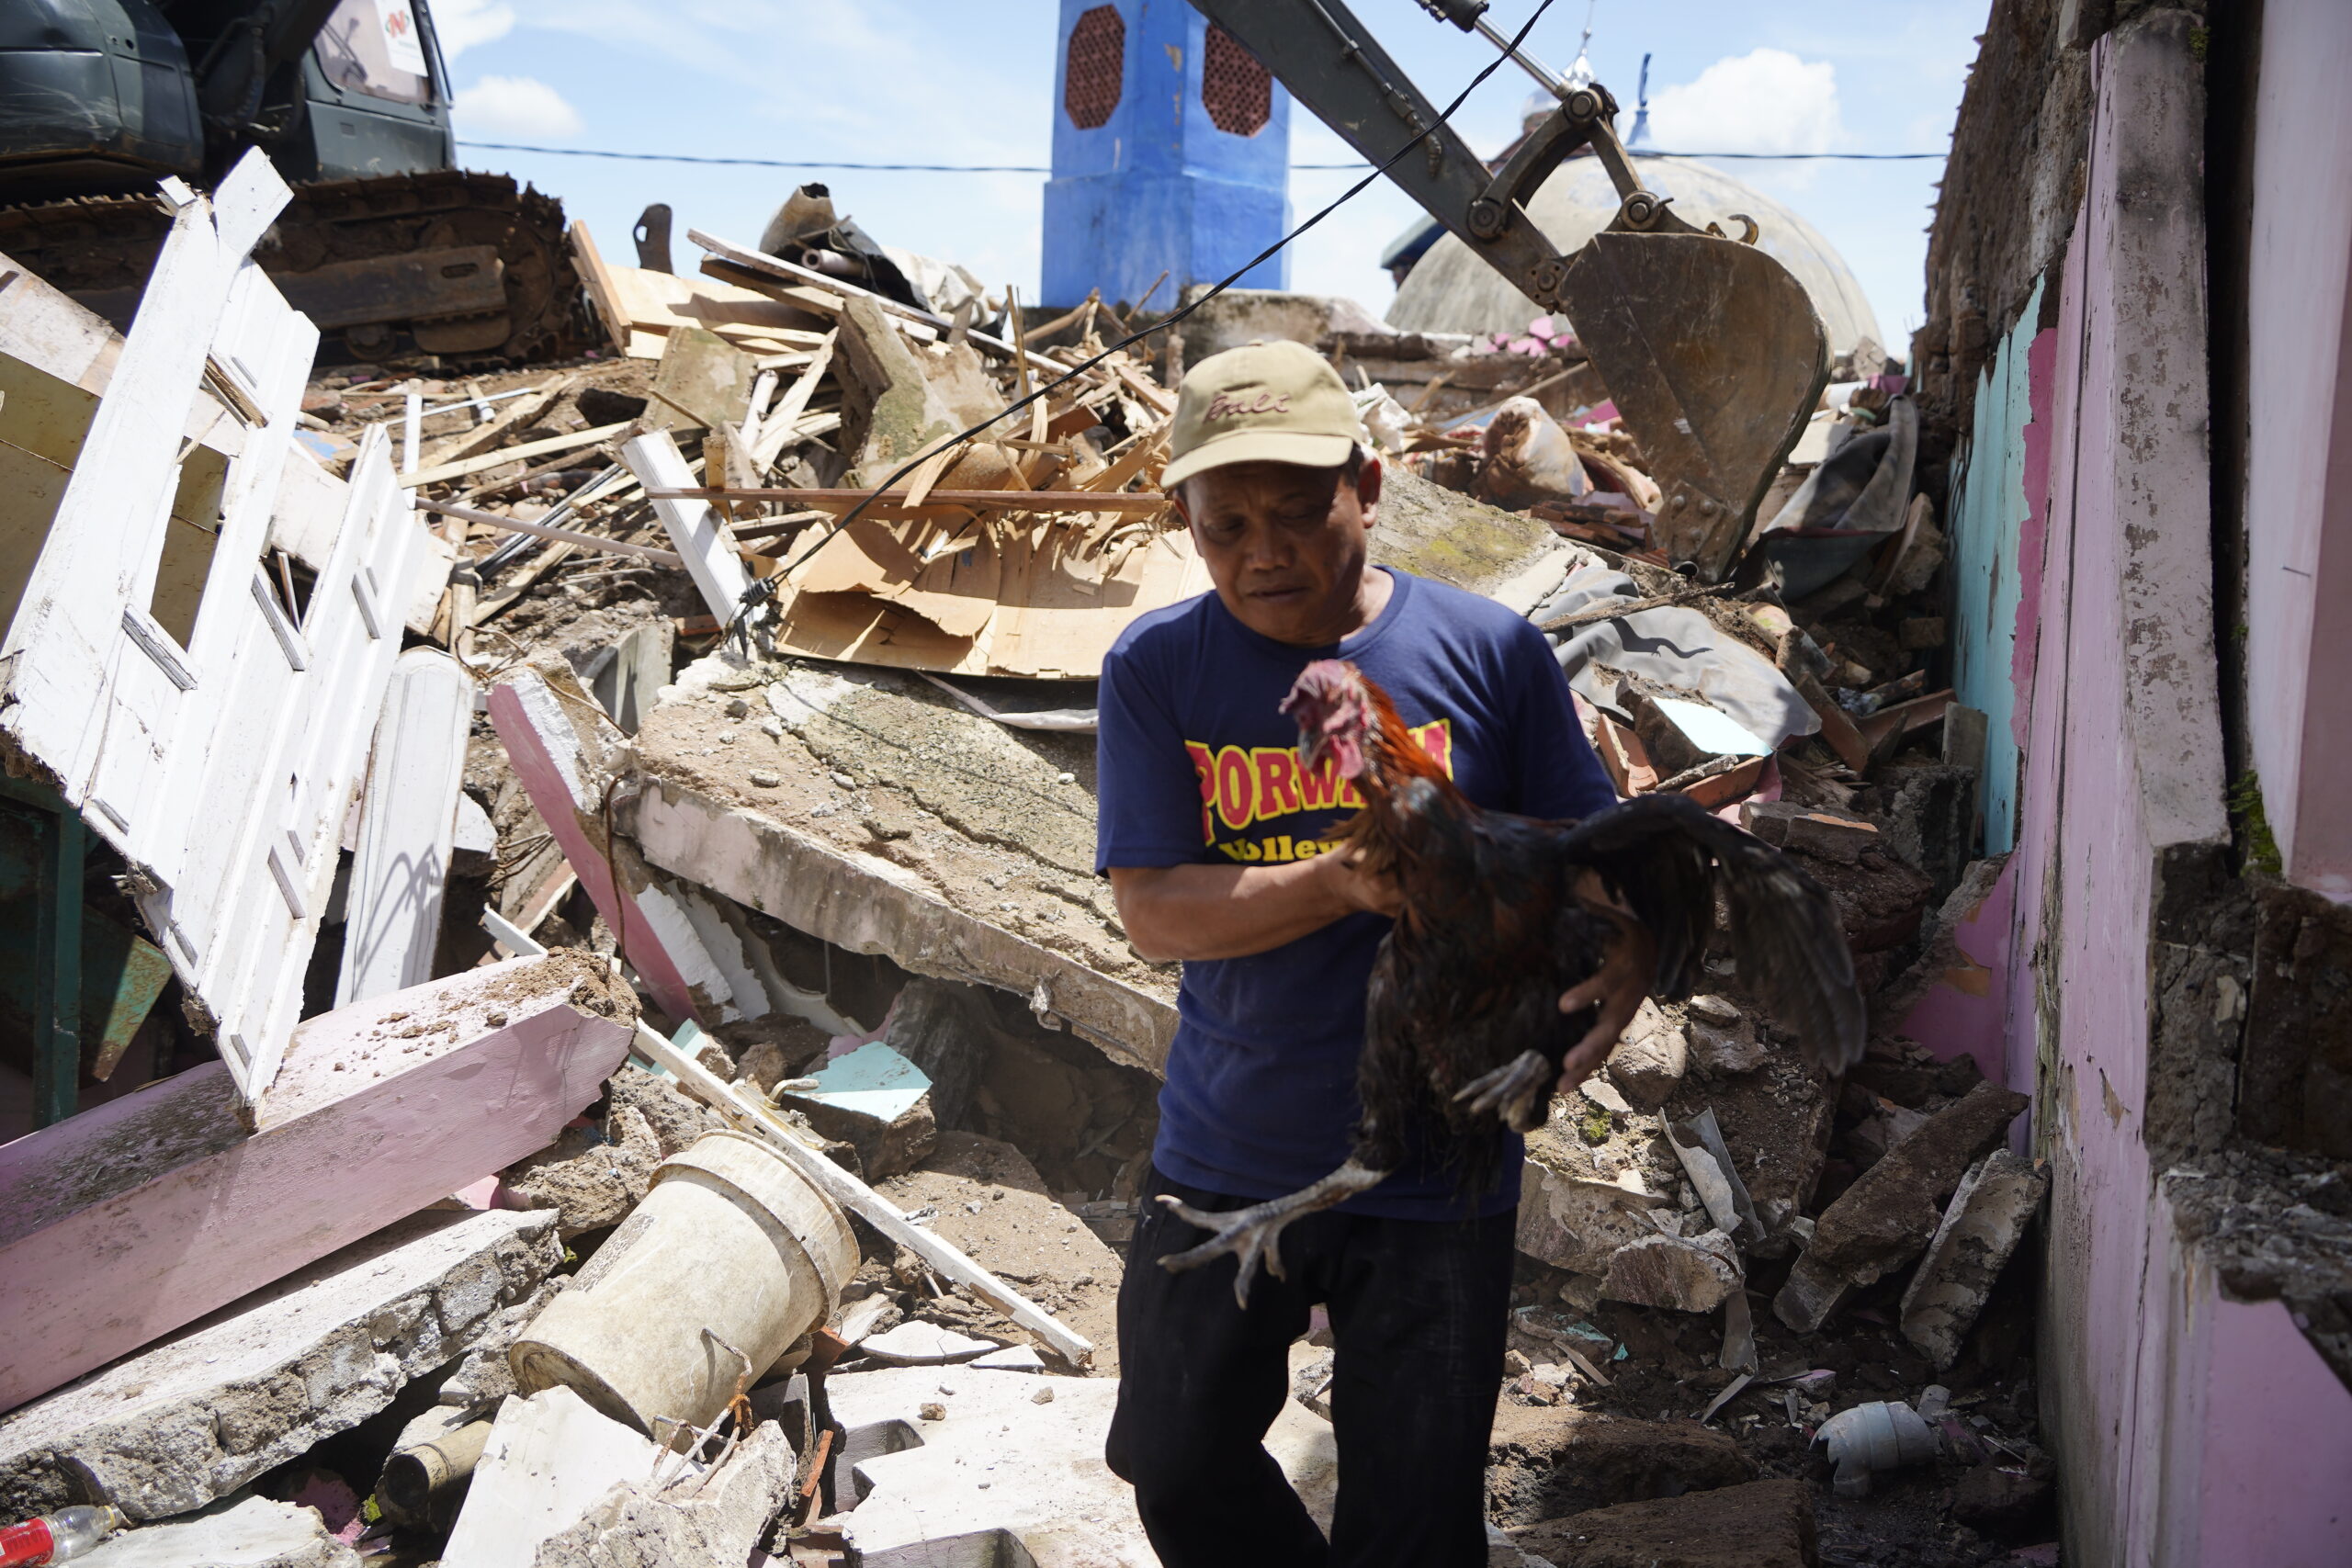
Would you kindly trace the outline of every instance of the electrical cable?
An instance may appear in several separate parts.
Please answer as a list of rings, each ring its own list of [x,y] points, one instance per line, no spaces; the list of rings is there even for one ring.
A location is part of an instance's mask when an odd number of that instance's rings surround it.
[[[459,139],[460,147],[547,155],[631,161],[814,171],[1052,174],[1051,166],[1001,164],[968,164],[859,162],[841,160],[786,160],[641,152],[515,144]],[[1659,151],[1645,147],[1628,150],[1635,157],[1761,161],[1914,161],[1947,159],[1949,152],[1789,152]],[[1294,172],[1340,172],[1363,169],[1364,162],[1345,163],[1299,163],[1287,165]]]
[[[940,451],[952,449],[1063,386],[1152,332],[1162,331],[1189,316],[1383,176],[1388,169],[1419,148],[1434,130],[1433,127],[1415,132],[1392,156],[1335,198],[1221,280],[1199,298],[1148,328],[1136,331],[992,415],[945,441],[933,444],[898,468],[772,576],[756,579],[744,594],[726,628],[728,638],[748,640],[741,628],[746,615],[775,594],[775,586],[864,513],[874,502]],[[1436,118],[1442,125],[1511,56],[1505,51],[1482,69]],[[1540,0],[1536,9],[1510,42],[1515,51],[1555,2]]]

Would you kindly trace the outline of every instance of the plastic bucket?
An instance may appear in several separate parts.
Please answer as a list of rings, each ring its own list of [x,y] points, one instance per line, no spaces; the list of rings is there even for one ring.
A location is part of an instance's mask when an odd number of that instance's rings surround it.
[[[754,1378],[767,1371],[800,1337],[828,1319],[858,1261],[858,1247],[841,1211],[799,1175],[784,1156],[746,1134],[716,1130],[662,1163],[645,1199],[511,1347],[508,1360],[525,1396],[563,1383],[604,1413],[666,1443],[678,1421],[707,1427],[734,1394],[747,1358]]]

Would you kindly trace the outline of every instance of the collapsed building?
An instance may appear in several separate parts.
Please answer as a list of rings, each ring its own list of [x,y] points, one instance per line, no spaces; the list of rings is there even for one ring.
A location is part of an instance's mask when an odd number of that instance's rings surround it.
[[[752,245],[694,231],[697,271],[613,265],[573,226],[600,354],[560,367],[452,377],[429,363],[313,365],[317,333],[244,259],[285,189],[256,157],[207,199],[179,187],[164,252],[127,336],[0,257],[0,456],[17,476],[1,722],[28,986],[7,1046],[0,1227],[0,1516],[111,1507],[135,1525],[91,1562],[1149,1562],[1131,1503],[1099,1459],[1117,1365],[1111,1308],[1149,1155],[1178,976],[1135,954],[1093,867],[1092,676],[1132,616],[1207,586],[1157,480],[1182,374],[1227,342],[1284,334],[1333,357],[1390,469],[1373,558],[1495,597],[1545,630],[1620,795],[1676,790],[1782,847],[1832,892],[1871,1010],[1871,1049],[1838,1083],[1807,1074],[1717,953],[1699,996],[1651,1007],[1531,1142],[1488,1489],[1497,1562],[2198,1562],[2244,1540],[2266,1561],[2324,1560],[2346,1438],[2343,1148],[2332,1145],[2329,804],[2299,784],[2324,754],[2324,689],[2302,677],[2323,606],[2256,570],[2324,569],[2324,398],[2273,401],[2304,355],[2272,301],[2330,208],[2296,186],[2334,18],[2273,0],[2257,29],[2228,31],[2163,8],[1998,6],[1963,112],[1930,254],[1930,316],[1907,365],[1854,341],[1723,582],[1679,575],[1651,533],[1661,494],[1572,332],[1404,332],[1346,302],[1236,289],[1104,359],[998,432],[955,435],[1154,320],[1098,294],[1070,311],[1009,309],[950,266],[896,253],[888,290],[843,280],[817,254],[864,237],[807,191]],[[1328,1334],[1304,1338],[1269,1450],[1326,1517],[1334,1483]],[[1246,818],[1254,774],[1209,770],[1204,798]]]

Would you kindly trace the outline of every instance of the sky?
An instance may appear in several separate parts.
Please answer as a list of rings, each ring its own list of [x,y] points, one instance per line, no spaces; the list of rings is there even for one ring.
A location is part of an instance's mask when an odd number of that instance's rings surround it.
[[[676,268],[691,272],[700,254],[684,237],[689,226],[749,244],[796,184],[825,180],[840,209],[883,243],[962,263],[996,291],[1010,284],[1033,299],[1039,271],[1042,174],[896,173],[706,166],[492,151],[469,141],[777,160],[1048,164],[1057,5],[1034,0],[429,0],[454,79],[461,164],[508,174],[559,197],[612,261],[633,260],[630,229],[648,202],[672,204]],[[1865,8],[1750,0],[1554,0],[1525,47],[1557,71],[1574,60],[1589,13],[1591,67],[1631,113],[1644,54],[1650,54],[1651,143],[1660,150],[1774,152],[1944,151],[1989,0],[1887,0]],[[1940,159],[1912,162],[1739,162],[1720,166],[1804,216],[1837,247],[1869,295],[1886,343],[1901,354],[1922,314],[1924,256]],[[1368,188],[1292,245],[1291,288],[1351,297],[1380,315],[1395,293],[1376,257],[1419,209],[1384,180]],[[1441,107],[1492,59],[1491,46],[1432,19],[1412,0],[1352,0],[1357,16]],[[1455,116],[1471,144],[1489,155],[1513,136],[1532,82],[1507,64]],[[1336,164],[1352,155],[1311,113],[1293,106],[1292,162]],[[1290,192],[1295,221],[1339,196],[1358,174],[1294,170]],[[1497,0],[1488,20],[1508,34],[1524,25],[1537,0]]]

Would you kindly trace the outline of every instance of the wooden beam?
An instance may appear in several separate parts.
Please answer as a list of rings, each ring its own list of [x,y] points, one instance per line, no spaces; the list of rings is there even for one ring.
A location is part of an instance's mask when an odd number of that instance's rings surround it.
[[[0,1147],[0,1319],[9,1329],[0,1358],[0,1411],[17,1406],[337,1249],[545,1145],[597,1095],[629,1047],[628,1024],[572,1004],[575,995],[627,1017],[602,961],[558,954],[487,967],[320,1015],[300,1025],[253,1133],[239,1122],[237,1089],[224,1066],[211,1062]]]
[[[514,462],[572,450],[612,438],[631,428],[634,421],[626,421],[550,437],[424,468],[402,476],[401,482],[406,487],[414,488],[458,478]]]
[[[724,623],[731,619],[752,580],[742,563],[741,546],[705,496],[686,494],[694,477],[673,438],[667,431],[651,431],[625,443],[620,455],[642,485],[713,615]]]
[[[473,711],[474,680],[455,660],[436,649],[417,647],[397,659],[376,729],[349,887],[344,951],[335,1000],[338,1007],[422,984],[431,978]]]
[[[593,551],[638,557],[680,570],[686,568],[684,558],[673,551],[544,525],[532,520],[509,517],[453,502],[420,502],[417,510],[451,516],[510,533],[556,540]]]
[[[1166,495],[1148,492],[1093,492],[1075,491],[1002,491],[931,490],[916,508],[907,508],[910,491],[904,488],[876,492],[859,489],[802,489],[773,487],[748,489],[697,487],[671,489],[648,487],[647,495],[654,501],[724,501],[742,502],[779,502],[843,512],[872,496],[874,506],[912,509],[955,508],[1044,513],[1114,513],[1148,517],[1163,511],[1169,503]]]

